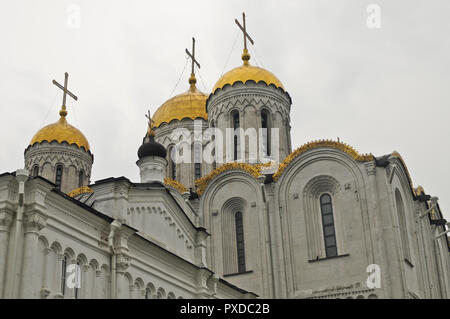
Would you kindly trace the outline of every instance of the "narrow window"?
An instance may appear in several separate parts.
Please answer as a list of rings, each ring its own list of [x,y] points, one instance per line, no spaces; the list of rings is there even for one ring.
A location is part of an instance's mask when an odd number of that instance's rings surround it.
[[[168,152],[170,159],[169,157],[170,169],[170,178],[173,178],[171,179],[176,180],[176,164],[174,160],[175,153],[175,149],[173,145],[170,149],[170,152]]]
[[[243,221],[243,217],[241,212],[237,212],[235,215],[236,238],[237,251],[238,271],[239,273],[246,272],[245,255],[244,236]]]
[[[326,257],[333,257],[337,256],[337,248],[335,232],[334,220],[333,215],[332,200],[330,195],[325,194],[320,197],[321,214],[322,216],[322,222],[324,238],[326,253]]]
[[[65,293],[66,281],[67,261],[67,257],[65,254],[62,259],[61,270],[61,293],[64,297]]]
[[[32,176],[35,177],[39,175],[39,166],[37,165],[36,164],[33,168],[32,172]]]
[[[201,153],[202,145],[199,143],[195,143],[194,146],[194,153],[195,179],[197,179],[201,178]]]
[[[151,292],[149,288],[146,288],[145,295],[145,299],[151,299]]]
[[[239,128],[240,126],[239,113],[238,111],[234,111],[232,114],[232,118],[233,122],[234,133],[233,138],[234,136],[233,146],[233,150],[234,154],[233,155],[233,159],[236,160],[238,159],[238,156],[240,144]]]
[[[411,262],[409,244],[406,218],[404,205],[402,197],[400,192],[397,188],[395,191],[396,206],[399,222],[399,227],[401,239],[402,246],[404,254],[404,258],[408,259],[409,262]]]
[[[56,177],[55,181],[56,187],[59,191],[61,188],[61,183],[62,179],[63,169],[62,165],[58,165],[56,169]]]
[[[270,146],[271,148],[270,137],[269,116],[267,111],[264,109],[261,113],[261,126],[263,130],[262,132],[263,144],[262,142],[264,153],[266,156],[270,156],[271,153]]]
[[[214,156],[213,166],[213,170],[215,170],[217,166],[216,151],[215,153],[216,144],[215,135],[215,131],[214,129],[214,134],[212,136],[212,142],[214,145],[214,147],[212,151],[212,155]],[[215,124],[213,120],[211,123],[211,127],[214,128],[215,128]]]
[[[83,177],[84,173],[83,170],[80,170],[79,174],[79,178],[78,187],[82,187],[83,185]]]

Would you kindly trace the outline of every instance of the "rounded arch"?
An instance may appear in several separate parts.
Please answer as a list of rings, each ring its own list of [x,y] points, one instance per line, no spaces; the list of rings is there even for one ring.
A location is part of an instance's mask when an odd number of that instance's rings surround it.
[[[292,282],[291,290],[299,289],[301,277],[298,270],[295,266],[299,261],[298,248],[301,244],[307,255],[308,260],[313,260],[325,258],[325,248],[319,202],[320,195],[324,193],[332,194],[334,205],[334,211],[336,226],[336,236],[338,255],[348,254],[349,243],[347,239],[349,227],[347,222],[350,214],[361,221],[360,226],[364,235],[365,221],[368,217],[367,192],[366,188],[367,180],[367,169],[365,163],[356,160],[342,150],[329,147],[319,147],[307,150],[292,159],[276,180],[275,189],[277,205],[285,216],[281,225],[286,246],[287,258],[287,272]],[[307,239],[301,242],[295,237],[296,231],[292,225],[299,224]],[[350,211],[343,209],[348,201],[352,202],[354,209]],[[372,248],[364,242],[369,253],[362,258],[368,258]]]
[[[46,237],[42,235],[39,235],[39,239],[43,244],[45,249],[49,249],[50,248],[49,243]]]
[[[88,260],[86,256],[82,253],[81,253],[79,254],[78,254],[77,258],[76,258],[80,265],[81,266],[86,265],[88,264]]]
[[[51,249],[57,254],[61,254],[62,252],[62,247],[59,243],[59,242],[54,241],[56,242],[54,242],[50,245],[50,249]]]
[[[248,204],[246,200],[244,198],[240,197],[232,197],[225,201],[221,209],[222,215],[228,213],[234,214],[239,211],[244,212],[247,208]]]
[[[105,274],[109,273],[109,271],[110,267],[106,264],[102,264],[102,267],[101,265],[100,269],[102,272],[103,273],[107,273]]]
[[[398,223],[400,235],[401,244],[403,252],[403,256],[411,262],[411,258],[409,241],[408,230],[407,216],[404,201],[401,192],[398,188],[395,188],[394,194],[395,200],[395,204],[397,212]]]
[[[145,299],[155,299],[156,295],[156,289],[153,283],[149,282],[148,284],[147,282],[145,293]]]
[[[74,260],[76,255],[72,248],[68,247],[64,250],[64,255],[66,255],[69,259],[69,261],[73,260],[73,258]]]
[[[91,259],[89,263],[89,264],[93,269],[95,271],[99,269],[99,264],[97,260],[95,259]]]
[[[134,282],[134,284],[137,288],[142,289],[143,289],[145,285],[143,279],[141,277],[137,277]]]
[[[165,290],[162,287],[158,288],[158,289],[156,293],[156,299],[164,299],[166,298],[166,294]]]
[[[167,296],[167,299],[176,299],[175,294],[173,292],[169,292]]]

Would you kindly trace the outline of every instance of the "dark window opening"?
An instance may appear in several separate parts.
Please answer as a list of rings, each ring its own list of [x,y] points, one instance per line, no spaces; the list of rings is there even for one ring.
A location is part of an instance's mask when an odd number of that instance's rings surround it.
[[[337,256],[337,245],[336,240],[334,220],[333,215],[332,200],[330,195],[325,194],[320,197],[320,201],[322,220],[323,231],[326,254],[326,257],[333,257]]]
[[[67,257],[65,254],[62,259],[61,272],[61,293],[64,297],[65,293],[66,281],[67,261]]]
[[[63,169],[62,165],[58,165],[56,169],[56,177],[55,181],[56,187],[59,191],[61,189],[61,185],[62,179]]]
[[[261,126],[263,130],[262,132],[263,144],[264,151],[265,155],[269,156],[271,155],[271,151],[270,146],[271,148],[270,137],[269,118],[267,111],[265,111],[265,110],[261,112]]]
[[[239,145],[240,147],[239,129],[240,125],[239,112],[235,111],[232,115],[234,132],[233,151],[234,151],[233,155],[233,159],[236,161],[238,159]]]
[[[236,238],[237,251],[238,269],[238,273],[241,273],[246,271],[245,255],[244,234],[243,221],[243,217],[241,212],[237,212],[235,215]]]
[[[34,166],[32,172],[32,176],[35,177],[39,175],[39,166],[35,165],[37,166]]]
[[[175,148],[173,147],[171,147],[171,151],[169,153],[170,160],[169,158],[170,166],[170,177],[174,180],[176,180],[176,164],[174,160],[173,159],[175,155]]]
[[[79,173],[79,180],[78,187],[82,187],[83,185],[83,178],[84,172],[81,170]]]

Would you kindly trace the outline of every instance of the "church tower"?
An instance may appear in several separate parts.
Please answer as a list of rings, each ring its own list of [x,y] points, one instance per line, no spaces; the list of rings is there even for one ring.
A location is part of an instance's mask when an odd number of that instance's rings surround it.
[[[63,90],[63,102],[62,107],[59,113],[60,119],[54,123],[46,126],[38,131],[32,139],[24,154],[25,158],[25,167],[31,176],[41,176],[54,183],[58,189],[65,193],[68,193],[78,188],[87,186],[90,182],[91,172],[94,157],[90,150],[88,141],[82,132],[67,122],[66,94],[77,100],[77,97],[67,89],[68,73],[65,73],[65,80],[64,87],[54,80],[53,83]]]
[[[137,164],[140,170],[140,177],[141,183],[147,183],[158,182],[164,185],[164,181],[166,173],[167,159],[166,161],[167,151],[163,145],[155,141],[155,134],[152,127],[153,123],[149,112],[147,117],[149,121],[147,133],[144,138],[143,143],[138,150],[138,159]]]
[[[194,188],[194,181],[200,178],[208,173],[212,170],[213,164],[203,161],[201,157],[208,142],[203,139],[203,133],[208,127],[208,116],[206,112],[206,103],[207,95],[196,88],[195,66],[201,68],[195,56],[195,39],[193,38],[192,52],[185,50],[192,61],[191,70],[191,74],[189,78],[189,89],[185,92],[171,98],[160,106],[154,114],[153,119],[153,126],[155,133],[155,139],[160,143],[164,145],[167,150],[167,159],[168,163],[166,176],[170,179],[178,181],[188,188]]]
[[[250,64],[250,55],[247,48],[247,39],[253,44],[253,41],[246,31],[245,16],[243,12],[243,27],[236,19],[235,22],[244,33],[244,48],[242,56],[243,65],[233,69],[223,75],[216,83],[206,103],[209,123],[211,127],[218,128],[223,135],[222,142],[222,147],[216,143],[216,158],[218,163],[235,162],[241,162],[254,164],[269,161],[281,162],[291,151],[290,118],[291,99],[281,82],[276,76],[267,70]],[[250,142],[252,131],[257,142]]]

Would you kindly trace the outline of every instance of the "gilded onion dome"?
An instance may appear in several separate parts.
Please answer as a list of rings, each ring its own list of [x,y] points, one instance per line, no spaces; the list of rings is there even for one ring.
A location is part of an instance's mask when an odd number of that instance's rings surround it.
[[[35,134],[30,143],[31,146],[37,143],[41,143],[45,141],[49,143],[53,141],[57,141],[59,143],[67,142],[69,145],[74,144],[80,148],[84,148],[88,152],[90,148],[88,141],[84,135],[76,128],[68,123],[66,119],[67,112],[64,110],[60,110],[60,119],[56,122],[52,124],[46,126],[41,129]]]
[[[284,90],[284,87],[280,80],[271,72],[262,68],[250,65],[249,61],[251,56],[245,48],[242,55],[243,65],[233,69],[224,74],[216,83],[212,91],[213,94],[217,89],[222,88],[227,84],[232,85],[235,83],[240,81],[244,83],[250,80],[254,81],[257,83],[261,81],[268,85],[272,84]]]
[[[163,123],[169,123],[173,120],[181,120],[185,118],[193,119],[200,118],[207,120],[208,117],[206,111],[206,103],[207,95],[198,90],[195,85],[196,79],[193,73],[189,79],[190,87],[188,91],[173,97],[160,106],[153,116],[154,127],[158,127]]]

